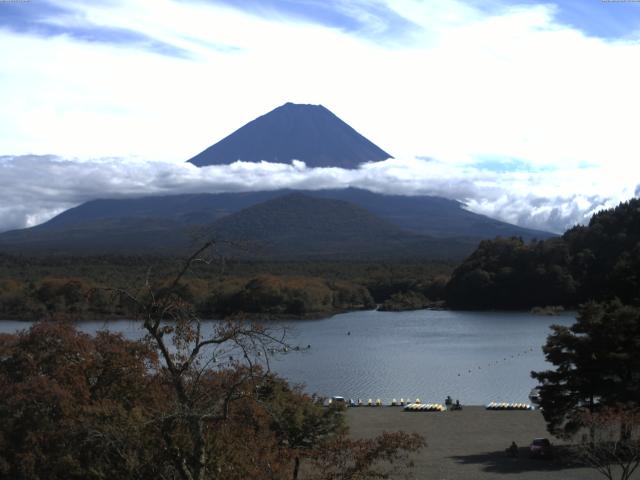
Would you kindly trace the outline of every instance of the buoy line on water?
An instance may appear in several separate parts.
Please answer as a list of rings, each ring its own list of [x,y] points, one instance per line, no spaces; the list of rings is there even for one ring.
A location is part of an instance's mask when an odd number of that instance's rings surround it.
[[[374,401],[372,397],[365,402],[360,398],[356,401],[352,399],[344,403],[348,406],[353,407],[378,407],[387,406],[392,407],[396,406],[403,407],[407,411],[445,411],[449,409],[439,403],[425,404],[418,399],[413,403],[408,399],[401,398],[399,402],[395,398],[386,406],[379,397]],[[485,407],[491,410],[527,410],[535,408],[529,404],[518,403],[492,402]],[[487,368],[495,367],[511,361],[520,359],[535,351],[533,346],[526,349],[504,357],[502,359],[491,361],[486,364]],[[468,369],[466,373],[462,372],[457,373],[458,377],[475,372],[482,369],[482,365],[478,365],[472,369]],[[330,398],[328,404],[332,403]]]
[[[492,361],[487,364],[485,368],[491,368],[505,363],[510,361],[515,360],[522,358],[526,355],[534,351],[534,347],[530,347],[518,353],[503,357],[502,360],[498,360]],[[483,369],[483,365],[477,365],[473,368],[467,369],[467,372],[458,372],[457,375],[459,377],[470,374]]]

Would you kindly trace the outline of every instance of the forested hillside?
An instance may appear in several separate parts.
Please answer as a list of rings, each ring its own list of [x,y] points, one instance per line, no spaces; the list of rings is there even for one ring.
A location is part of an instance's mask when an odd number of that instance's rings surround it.
[[[416,308],[444,299],[444,286],[453,266],[446,263],[418,262],[395,263],[327,262],[261,262],[215,261],[210,264],[200,264],[193,267],[185,277],[180,294],[204,318],[218,318],[247,314],[259,314],[263,318],[305,318],[331,315],[342,311],[371,308],[384,303],[393,308]],[[48,257],[25,257],[0,254],[0,319],[14,319],[33,320],[47,318],[95,319],[132,318],[136,315],[135,306],[119,293],[119,289],[139,289],[148,281],[160,287],[185,260],[176,258],[141,256],[137,257],[115,256],[75,257],[54,256]],[[406,304],[406,298],[421,299],[422,304]]]
[[[550,305],[575,306],[588,300],[605,300],[617,297],[624,303],[640,304],[640,199],[633,199],[612,209],[603,211],[594,215],[587,226],[577,226],[567,231],[562,237],[527,243],[518,238],[486,240],[454,272],[447,286],[446,293],[448,305],[454,308],[469,309],[518,309]]]

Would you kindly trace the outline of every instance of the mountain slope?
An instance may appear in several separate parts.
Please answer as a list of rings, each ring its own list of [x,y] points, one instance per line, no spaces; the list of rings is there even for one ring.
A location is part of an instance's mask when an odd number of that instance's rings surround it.
[[[185,252],[190,243],[191,233],[197,229],[188,227],[171,219],[157,218],[141,218],[124,217],[100,219],[95,221],[89,220],[83,223],[65,226],[41,226],[7,232],[0,234],[0,253],[75,255],[112,254],[137,255],[151,254],[168,255]]]
[[[441,238],[460,237],[465,237],[477,240],[499,236],[520,236],[526,239],[535,238],[539,239],[548,238],[555,235],[548,232],[524,228],[465,210],[461,202],[440,197],[428,196],[388,195],[375,193],[367,190],[352,188],[338,190],[321,190],[307,193],[322,198],[331,198],[343,200],[362,207],[390,222],[408,231]]]
[[[360,207],[340,200],[319,198],[299,193],[288,193],[225,216],[208,225],[192,225],[179,220],[189,216],[177,209],[177,217],[167,218],[136,216],[112,218],[87,219],[76,213],[34,228],[0,234],[0,252],[84,254],[113,253],[183,255],[203,242],[205,238],[216,238],[225,252],[235,256],[258,258],[361,258],[409,258],[458,259],[470,252],[476,243],[463,240],[435,239],[406,231]],[[110,212],[109,205],[99,204],[92,207],[93,211]],[[184,205],[189,199],[181,198],[178,204]],[[146,211],[142,202],[137,213]]]
[[[326,256],[337,257],[345,255],[369,254],[375,252],[382,254],[394,253],[394,250],[423,239],[419,236],[406,232],[355,205],[339,200],[315,198],[301,193],[291,193],[248,208],[223,218],[213,224],[211,230],[222,241],[238,242],[258,246],[261,250],[280,256]]]
[[[441,238],[464,237],[480,240],[500,236],[519,236],[525,239],[542,239],[554,236],[548,232],[523,228],[464,210],[460,202],[439,197],[387,195],[354,188],[337,190],[304,191],[305,195],[319,198],[341,200],[358,206],[407,231]],[[180,225],[207,225],[222,217],[243,209],[293,192],[289,190],[204,194],[146,197],[135,199],[107,199],[90,201],[62,213],[47,222],[27,230],[32,232],[56,228],[78,227],[88,223],[118,219],[150,219],[154,218],[173,221]]]
[[[65,211],[48,221],[33,228],[33,230],[79,226],[91,222],[126,218],[139,219],[148,218],[169,219],[182,225],[199,224],[208,224],[221,217],[283,194],[283,191],[264,191],[260,192],[247,192],[212,194],[190,194],[146,197],[130,199],[100,199],[90,201]]]
[[[193,164],[199,167],[213,165],[230,164],[238,160],[253,162],[289,163],[294,159],[303,161],[310,167],[337,167],[355,170],[361,163],[385,160],[392,157],[378,147],[321,105],[308,105],[288,103],[252,121],[189,160]]]
[[[220,242],[228,242],[246,247],[249,256],[260,258],[266,256],[272,258],[309,258],[365,260],[421,258],[438,259],[457,259],[471,251],[475,244],[463,240],[437,239],[409,232],[402,229],[358,206],[341,200],[320,198],[300,193],[290,193],[248,208],[220,219],[212,225],[211,231]]]
[[[133,199],[95,200],[71,209],[36,227],[0,234],[0,252],[87,254],[91,253],[168,254],[183,254],[194,246],[204,233],[225,234],[230,240],[273,244],[271,254],[287,255],[286,249],[277,246],[282,238],[272,237],[297,229],[298,238],[289,250],[299,256],[306,250],[327,256],[332,250],[338,256],[341,245],[344,252],[354,253],[356,244],[360,245],[362,252],[375,252],[408,257],[414,254],[443,258],[461,258],[472,250],[480,240],[497,236],[519,236],[526,239],[551,237],[549,233],[524,229],[466,211],[459,202],[436,197],[416,197],[383,195],[356,189],[305,192],[298,197],[295,214],[283,209],[278,199],[291,197],[292,191],[283,191],[182,195]],[[356,240],[359,228],[361,238],[365,239],[375,223],[378,234],[386,228],[387,234],[378,236],[381,240],[372,246]],[[280,225],[275,232],[265,232],[263,220],[268,218],[271,224]],[[332,235],[343,235],[342,240],[332,240],[323,236],[323,230],[332,230]],[[402,240],[398,245],[389,231],[402,232]],[[415,247],[425,240],[424,235],[429,237],[429,246]],[[292,215],[296,222],[284,221]]]

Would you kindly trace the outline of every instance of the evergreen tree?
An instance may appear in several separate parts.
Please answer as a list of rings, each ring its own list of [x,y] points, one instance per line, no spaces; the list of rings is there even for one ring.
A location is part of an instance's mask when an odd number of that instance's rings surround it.
[[[549,336],[543,350],[547,360],[555,366],[554,370],[532,372],[532,376],[540,382],[541,407],[550,432],[562,436],[570,436],[583,426],[582,416],[585,411],[593,412],[603,407],[617,405],[640,406],[640,308],[624,305],[617,300],[607,303],[589,303],[581,307],[576,323],[570,327],[552,326],[553,333]]]

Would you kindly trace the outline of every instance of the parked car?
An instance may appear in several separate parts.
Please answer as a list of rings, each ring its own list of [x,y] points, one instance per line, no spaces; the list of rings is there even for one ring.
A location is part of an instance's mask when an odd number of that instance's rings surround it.
[[[529,453],[531,458],[552,458],[553,454],[552,444],[550,442],[547,438],[537,438],[532,441],[529,447]]]

